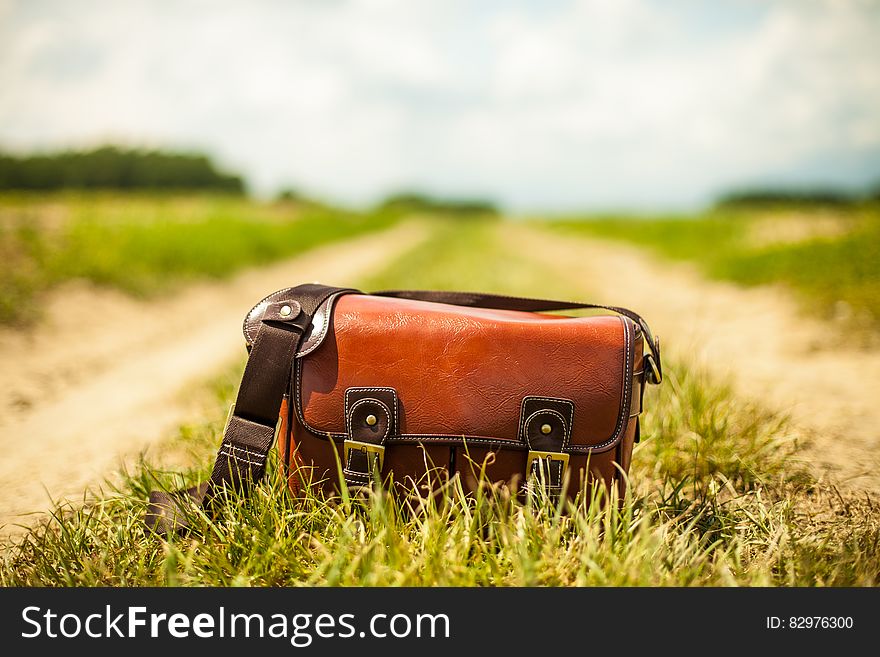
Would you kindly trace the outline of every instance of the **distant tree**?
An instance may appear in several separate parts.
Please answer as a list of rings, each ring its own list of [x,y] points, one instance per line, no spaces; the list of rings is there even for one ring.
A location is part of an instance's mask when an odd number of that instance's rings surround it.
[[[302,196],[298,191],[291,188],[285,188],[278,192],[275,200],[282,201],[288,201],[295,202],[300,200]]]
[[[498,208],[491,200],[482,199],[439,198],[418,192],[403,192],[389,196],[379,204],[379,209],[406,212],[415,212],[438,213],[457,215],[498,215]]]
[[[316,204],[317,202],[306,194],[295,188],[289,187],[285,187],[280,190],[276,196],[276,200],[279,201],[290,202],[300,204]]]
[[[759,205],[765,206],[798,204],[803,205],[830,205],[839,206],[848,205],[858,200],[858,196],[850,192],[833,188],[752,188],[733,191],[720,196],[716,204],[720,207],[748,206]]]
[[[91,189],[146,190],[217,190],[240,194],[244,191],[244,182],[240,176],[220,172],[206,156],[200,154],[164,152],[151,150],[125,149],[113,146],[105,146],[89,151],[67,151],[58,153],[17,156],[0,154],[0,189],[15,190]]]

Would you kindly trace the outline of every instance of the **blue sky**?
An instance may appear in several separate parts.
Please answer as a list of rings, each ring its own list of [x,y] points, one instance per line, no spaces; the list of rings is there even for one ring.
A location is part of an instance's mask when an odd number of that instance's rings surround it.
[[[16,150],[82,147],[108,142],[206,150],[231,169],[244,172],[256,193],[269,194],[286,185],[349,203],[369,202],[395,189],[417,188],[441,194],[488,195],[517,210],[693,208],[725,190],[751,184],[836,184],[857,188],[880,180],[880,1],[736,0],[705,2],[678,0],[501,1],[431,0],[276,0],[15,1],[0,0],[0,146]]]

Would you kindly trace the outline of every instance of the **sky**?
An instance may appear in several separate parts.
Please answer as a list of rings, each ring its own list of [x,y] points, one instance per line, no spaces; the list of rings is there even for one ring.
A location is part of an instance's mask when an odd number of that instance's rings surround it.
[[[243,173],[255,194],[270,195],[285,186],[350,205],[371,202],[393,191],[417,189],[440,195],[490,197],[512,210],[667,209],[699,206],[726,191],[752,185],[834,185],[857,188],[880,181],[880,0],[504,0],[78,0],[0,0],[0,149],[20,151],[89,147],[106,143],[205,151],[230,170]]]

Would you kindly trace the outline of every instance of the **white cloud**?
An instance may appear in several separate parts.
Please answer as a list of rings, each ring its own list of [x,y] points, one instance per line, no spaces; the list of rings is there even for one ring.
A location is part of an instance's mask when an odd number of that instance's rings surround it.
[[[472,4],[463,0],[369,0],[326,2],[141,2],[0,2],[0,143],[20,147],[88,144],[109,140],[208,148],[231,166],[244,168],[261,191],[289,182],[353,201],[366,200],[404,184],[457,193],[490,193],[517,207],[676,204],[694,202],[729,185],[771,177],[841,177],[841,162],[867,162],[857,173],[866,179],[880,172],[880,6],[874,2],[697,3],[638,0]]]

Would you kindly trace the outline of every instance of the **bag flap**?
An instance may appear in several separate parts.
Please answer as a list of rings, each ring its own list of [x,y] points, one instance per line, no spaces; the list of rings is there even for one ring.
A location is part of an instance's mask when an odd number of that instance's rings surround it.
[[[345,390],[354,387],[394,388],[400,404],[397,431],[387,442],[511,445],[524,448],[519,432],[522,399],[530,395],[569,399],[574,405],[570,452],[602,451],[613,447],[622,436],[633,405],[633,377],[641,369],[642,341],[632,320],[619,316],[565,317],[557,315],[466,307],[395,298],[350,294],[338,297],[328,308],[319,344],[296,359],[292,393],[301,424],[317,436],[345,439]]]

